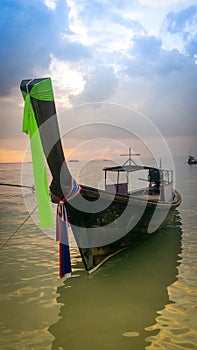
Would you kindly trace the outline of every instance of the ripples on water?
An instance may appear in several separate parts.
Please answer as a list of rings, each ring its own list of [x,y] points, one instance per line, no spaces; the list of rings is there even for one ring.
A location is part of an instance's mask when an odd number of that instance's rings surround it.
[[[196,183],[197,167],[189,167],[181,162],[177,167],[178,181],[178,189],[184,198],[180,210],[167,228],[162,230],[148,241],[141,244],[114,257],[93,275],[88,276],[83,268],[78,251],[73,242],[72,249],[73,278],[65,281],[58,278],[58,246],[29,219],[24,225],[0,252],[1,256],[1,264],[0,277],[1,281],[0,300],[1,304],[0,323],[0,349],[24,349],[87,350],[108,349],[115,350],[196,349],[197,339],[197,258],[196,217],[197,207],[196,194],[197,188]],[[28,214],[20,189],[0,187],[1,199],[1,242],[5,241],[10,234],[16,230]],[[8,182],[9,171],[9,182],[20,183],[21,168],[18,164],[7,165],[3,164],[1,168],[1,182]],[[33,194],[24,192],[35,202]]]

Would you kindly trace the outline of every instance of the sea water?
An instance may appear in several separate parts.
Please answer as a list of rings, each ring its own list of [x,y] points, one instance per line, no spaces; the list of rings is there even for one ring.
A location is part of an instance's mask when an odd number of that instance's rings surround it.
[[[23,191],[19,188],[0,186],[0,240],[1,244],[0,255],[1,268],[0,273],[0,349],[5,350],[47,349],[60,350],[112,350],[197,349],[197,200],[197,165],[189,166],[180,158],[176,163],[177,188],[183,199],[182,204],[167,227],[151,237],[148,241],[139,244],[115,256],[104,264],[98,271],[89,276],[85,271],[78,250],[70,231],[72,267],[73,271],[70,279],[60,279],[58,275],[58,244],[54,241],[55,229],[47,233],[40,229],[36,221],[36,215],[28,218],[29,213],[36,205],[35,195],[29,188]],[[0,183],[21,183],[21,174],[30,171],[31,163],[24,168],[19,164],[0,164]],[[107,164],[97,163],[82,171],[79,180],[91,185],[101,180],[99,171],[95,172],[95,166],[101,169]],[[32,178],[25,175],[22,179],[23,184],[31,185]],[[80,162],[70,164],[75,174],[80,166]],[[96,172],[97,178],[93,177]]]

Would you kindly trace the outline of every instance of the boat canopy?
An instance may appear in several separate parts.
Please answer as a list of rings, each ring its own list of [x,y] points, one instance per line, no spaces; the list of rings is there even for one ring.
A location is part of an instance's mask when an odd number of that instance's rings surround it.
[[[123,165],[121,166],[106,167],[102,169],[105,171],[114,172],[133,172],[143,170],[160,170],[160,169],[153,167],[137,165]]]
[[[115,166],[102,168],[105,172],[105,190],[108,192],[114,192],[114,191],[118,194],[128,195],[131,192],[129,188],[131,185],[129,178],[129,174],[138,171],[144,170],[148,171],[148,175],[146,179],[138,178],[138,180],[148,181],[148,190],[149,194],[156,194],[160,195],[160,200],[172,200],[173,170],[159,168],[135,164],[126,164],[126,163],[121,166]],[[113,184],[107,181],[107,174],[111,172],[117,174],[117,179]],[[126,181],[120,181],[120,174],[124,172],[126,175]]]

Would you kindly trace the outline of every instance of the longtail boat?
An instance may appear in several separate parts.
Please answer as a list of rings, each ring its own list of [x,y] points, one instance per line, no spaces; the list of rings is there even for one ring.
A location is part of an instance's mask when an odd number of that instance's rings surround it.
[[[68,238],[62,239],[67,218],[70,224],[86,270],[90,272],[94,271],[112,256],[138,242],[148,238],[154,232],[167,225],[172,215],[181,202],[181,196],[173,187],[173,170],[159,168],[136,164],[132,158],[130,148],[128,161],[123,164],[104,168],[105,188],[102,190],[82,184],[78,185],[71,175],[65,159],[61,141],[52,87],[50,78],[41,79],[23,80],[20,87],[25,101],[25,108],[23,124],[23,131],[30,135],[35,179],[36,191],[40,216],[41,226],[46,225],[50,215],[50,209],[47,204],[48,198],[48,190],[45,180],[40,172],[42,157],[37,155],[43,150],[46,159],[52,176],[52,181],[50,187],[50,195],[53,202],[58,204],[57,217],[57,228],[60,247],[61,265],[70,264],[66,257],[68,252]],[[138,172],[144,171],[147,175],[147,186],[135,191],[130,190],[130,174]],[[61,266],[61,278],[68,270],[65,266]],[[116,176],[114,183],[108,181],[111,175]],[[44,202],[39,205],[39,201],[45,201],[47,209],[43,208]],[[44,181],[45,189],[41,189]]]

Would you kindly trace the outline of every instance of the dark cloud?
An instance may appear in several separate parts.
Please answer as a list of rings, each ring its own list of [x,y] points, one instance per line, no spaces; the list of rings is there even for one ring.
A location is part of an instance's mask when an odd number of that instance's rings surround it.
[[[163,86],[157,86],[158,90],[156,94],[156,88],[152,97],[155,97],[155,101],[149,102],[149,111],[151,108],[151,115],[154,121],[162,131],[163,134],[168,135],[197,135],[196,111],[197,107],[197,102],[194,98],[197,92],[197,90],[194,84],[191,80],[191,75],[186,79],[183,75],[182,77],[175,75],[173,80],[172,78],[170,82],[164,82]],[[146,110],[148,107],[146,105]]]
[[[138,37],[134,38],[132,48],[131,46],[130,53],[132,58],[127,59],[126,66],[126,71],[129,76],[134,77],[145,77],[147,78],[152,77],[159,75],[167,74],[174,69],[178,69],[177,62],[176,58],[176,62],[175,64],[174,59],[178,54],[175,49],[173,52],[166,53],[162,48],[162,41],[154,36],[144,36],[142,37]]]
[[[152,79],[156,77],[164,77],[173,73],[177,71],[181,72],[185,70],[188,65],[191,65],[192,70],[194,67],[192,60],[175,49],[169,51],[162,49],[162,41],[156,37],[150,36],[144,37],[136,37],[134,40],[134,44],[130,50],[132,58],[127,60],[125,63],[127,68],[126,69],[127,74],[132,77],[143,77]]]
[[[35,68],[39,68],[39,70],[43,68],[47,69],[50,61],[50,54],[53,53],[57,56],[66,60],[75,61],[85,57],[89,57],[89,52],[84,46],[78,43],[71,43],[61,37],[62,27],[66,26],[67,20],[67,14],[68,10],[65,2],[59,2],[59,5],[55,11],[51,11],[39,1],[35,0],[34,2],[30,1],[26,2],[18,0],[14,1],[1,1],[1,21],[0,28],[1,32],[0,51],[0,73],[1,77],[0,92],[0,96],[7,95],[12,87],[19,85],[20,81],[25,78],[31,78],[35,73]]]
[[[72,98],[72,100],[75,104],[87,102],[95,102],[106,101],[114,92],[117,86],[118,81],[112,68],[104,66],[98,65],[91,74],[91,75],[86,77],[86,83],[84,91],[79,96],[75,97]]]
[[[23,78],[29,77],[33,72],[33,68],[37,65],[48,64],[48,51],[45,52],[48,29],[45,27],[48,22],[50,26],[50,14],[45,7],[41,7],[38,9],[30,3],[28,7],[24,7],[20,1],[18,2],[6,1],[2,7],[1,3],[1,15],[2,19],[1,24],[1,42],[0,57],[1,63],[0,67],[1,71],[1,95],[5,95],[9,92],[10,88],[16,85]],[[45,23],[44,26],[43,19]]]
[[[131,51],[133,54],[143,58],[145,57],[149,59],[150,60],[155,59],[156,55],[157,57],[159,53],[160,54],[162,42],[161,39],[159,39],[153,36],[140,36],[133,38],[133,46]]]
[[[126,66],[126,72],[129,77],[130,81],[127,86],[121,86],[130,92],[131,96],[131,105],[137,99],[143,101],[140,106],[140,110],[150,117],[162,132],[167,135],[194,135],[197,131],[196,115],[197,105],[197,100],[195,96],[197,96],[197,71],[193,57],[181,53],[177,50],[168,51],[163,48],[161,40],[153,37],[136,37],[133,45],[130,51],[132,57],[125,62]],[[191,48],[194,53],[194,43],[192,43]]]
[[[149,97],[145,102],[142,108],[145,113],[151,116],[153,121],[165,135],[193,135],[197,134],[196,112],[197,108],[197,99],[194,97],[197,96],[197,87],[196,83],[197,79],[197,70],[195,70],[195,65],[193,61],[190,57],[179,56],[175,55],[180,59],[179,65],[179,69],[175,69],[163,76],[162,80],[158,77],[149,81]]]
[[[126,66],[126,70],[127,74],[133,77],[147,77],[155,75],[155,69],[157,66],[158,59],[160,55],[161,51],[161,40],[156,38],[152,36],[142,36],[134,38],[132,46],[129,51],[131,58],[127,59]]]

